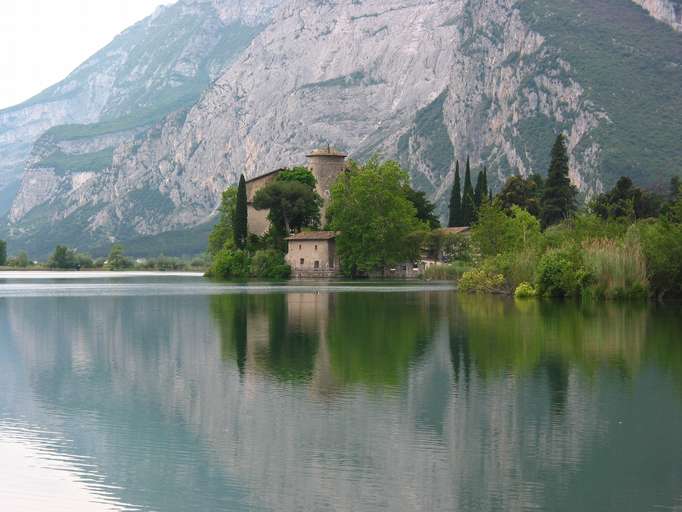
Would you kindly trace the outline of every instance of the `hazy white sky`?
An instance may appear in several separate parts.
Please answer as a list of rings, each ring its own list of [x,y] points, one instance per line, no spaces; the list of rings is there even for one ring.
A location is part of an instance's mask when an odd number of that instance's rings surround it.
[[[22,102],[65,77],[83,61],[112,40],[119,32],[153,12],[159,4],[173,4],[176,0],[0,0],[0,109]]]

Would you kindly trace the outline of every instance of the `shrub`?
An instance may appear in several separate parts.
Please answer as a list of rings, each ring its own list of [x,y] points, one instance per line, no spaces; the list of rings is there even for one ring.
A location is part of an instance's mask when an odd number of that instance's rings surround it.
[[[459,281],[459,290],[468,293],[504,293],[505,277],[501,274],[492,272],[485,269],[475,269],[464,273]]]
[[[566,297],[575,296],[578,292],[580,288],[580,281],[585,279],[587,276],[579,276],[577,267],[574,261],[564,252],[552,250],[544,255],[541,259],[538,267],[537,290],[539,295],[550,297]]]
[[[22,251],[15,257],[10,259],[7,263],[8,266],[19,268],[26,268],[32,265],[34,263],[30,261],[26,252]]]
[[[672,222],[664,218],[654,222],[642,221],[635,228],[640,235],[647,265],[647,275],[652,291],[659,299],[663,299],[666,295],[682,296],[682,224]]]
[[[250,259],[247,253],[241,250],[237,250],[223,249],[217,253],[207,274],[208,276],[220,279],[237,278],[245,278],[249,276],[250,270]]]
[[[523,299],[536,297],[537,293],[536,289],[530,284],[526,282],[523,282],[517,287],[514,294],[516,298]]]
[[[256,277],[274,279],[285,279],[291,276],[291,267],[285,262],[283,254],[275,250],[262,250],[256,252],[251,261],[250,270],[251,276]]]

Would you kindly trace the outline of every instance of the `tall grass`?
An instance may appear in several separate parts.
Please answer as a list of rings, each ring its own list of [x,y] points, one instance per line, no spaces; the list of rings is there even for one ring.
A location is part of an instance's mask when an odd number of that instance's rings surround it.
[[[647,277],[646,260],[639,240],[630,239],[623,242],[609,239],[586,241],[583,246],[583,259],[585,267],[590,274],[590,285],[587,289],[588,295],[611,299],[636,298],[643,298],[647,296],[649,285]]]
[[[424,279],[429,280],[446,281],[459,279],[463,273],[471,269],[471,265],[469,263],[460,261],[455,261],[449,264],[433,265],[426,269],[423,275]]]

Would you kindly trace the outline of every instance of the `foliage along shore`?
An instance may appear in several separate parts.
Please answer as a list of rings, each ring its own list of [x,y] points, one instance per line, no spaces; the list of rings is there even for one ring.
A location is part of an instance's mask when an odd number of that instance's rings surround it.
[[[552,161],[546,181],[538,176],[510,178],[500,193],[492,200],[483,202],[476,213],[469,250],[463,259],[473,267],[461,275],[459,286],[461,291],[470,293],[513,294],[518,298],[547,297],[619,300],[682,297],[682,187],[678,178],[672,179],[668,198],[639,189],[626,176],[620,179],[614,189],[595,198],[583,210],[578,210],[576,201],[577,191],[570,183],[567,153],[563,136],[559,136],[552,151]]]

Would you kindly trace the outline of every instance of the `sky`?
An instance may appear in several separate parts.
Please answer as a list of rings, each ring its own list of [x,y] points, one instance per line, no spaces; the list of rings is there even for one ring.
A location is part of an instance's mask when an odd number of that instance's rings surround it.
[[[158,5],[174,3],[175,0],[0,0],[0,109],[17,104],[31,97],[64,78],[81,63],[112,40],[116,35],[153,12]]]

